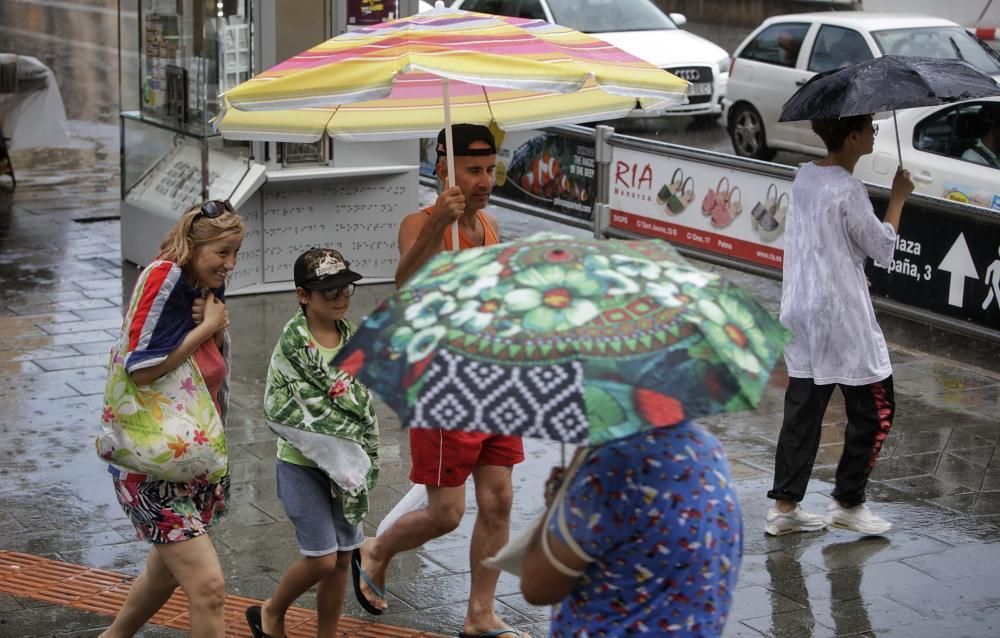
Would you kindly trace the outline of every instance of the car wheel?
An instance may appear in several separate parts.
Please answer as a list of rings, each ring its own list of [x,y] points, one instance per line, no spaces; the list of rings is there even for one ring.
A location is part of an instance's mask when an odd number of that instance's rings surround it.
[[[729,130],[733,148],[736,154],[740,156],[764,160],[772,160],[777,152],[768,147],[766,143],[766,137],[764,125],[760,115],[752,106],[746,105],[737,106],[732,114]]]

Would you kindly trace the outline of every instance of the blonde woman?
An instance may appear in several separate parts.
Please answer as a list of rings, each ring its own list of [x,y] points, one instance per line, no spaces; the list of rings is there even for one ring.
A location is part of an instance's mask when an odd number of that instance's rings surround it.
[[[108,464],[118,499],[140,538],[152,544],[144,571],[134,582],[122,609],[101,638],[131,637],[165,604],[178,585],[188,596],[192,637],[198,638],[223,637],[225,586],[221,565],[207,531],[226,510],[230,482],[223,425],[226,417],[229,372],[228,317],[224,300],[224,288],[235,265],[244,234],[243,222],[227,202],[212,200],[187,210],[162,242],[158,258],[143,270],[133,291],[120,338],[112,353],[98,453]],[[148,433],[165,431],[167,418],[192,425],[159,441]],[[169,478],[193,475],[184,481]]]

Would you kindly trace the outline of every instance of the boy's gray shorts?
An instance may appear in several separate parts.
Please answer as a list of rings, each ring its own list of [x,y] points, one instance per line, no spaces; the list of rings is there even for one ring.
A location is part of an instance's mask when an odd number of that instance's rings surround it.
[[[365,539],[362,525],[349,523],[344,515],[341,502],[333,493],[330,479],[321,469],[302,466],[278,460],[276,465],[277,493],[289,518],[295,527],[297,542],[303,556],[315,557],[352,550],[362,545]]]

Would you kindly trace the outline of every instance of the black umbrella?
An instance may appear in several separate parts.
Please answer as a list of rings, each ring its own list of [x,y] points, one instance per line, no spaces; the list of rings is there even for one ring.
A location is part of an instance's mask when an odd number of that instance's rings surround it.
[[[886,55],[837,70],[818,74],[797,90],[783,106],[780,121],[831,119],[888,111],[901,109],[942,104],[969,99],[1000,95],[1000,87],[995,80],[962,60],[907,56]],[[900,151],[897,127],[897,151]]]

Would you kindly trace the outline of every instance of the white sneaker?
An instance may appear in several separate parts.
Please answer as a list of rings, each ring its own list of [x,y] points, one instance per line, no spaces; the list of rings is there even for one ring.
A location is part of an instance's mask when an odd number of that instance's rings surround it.
[[[826,528],[826,524],[822,518],[803,509],[799,504],[789,512],[782,512],[773,506],[768,510],[766,521],[765,531],[768,535],[777,536],[791,533],[820,531]]]
[[[892,523],[872,512],[864,503],[851,508],[844,508],[836,500],[829,505],[825,521],[829,526],[858,532],[862,534],[875,536],[884,534],[892,528]]]

